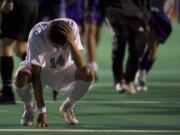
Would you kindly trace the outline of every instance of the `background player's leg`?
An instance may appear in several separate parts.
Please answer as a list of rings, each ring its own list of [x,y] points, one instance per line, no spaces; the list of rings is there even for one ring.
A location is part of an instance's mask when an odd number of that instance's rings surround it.
[[[0,59],[1,58],[0,62],[1,70],[2,84],[3,82],[2,95],[0,97],[0,104],[7,103],[14,104],[15,102],[14,95],[12,89],[12,77],[14,65],[13,56],[12,57],[13,53],[12,54],[13,50],[13,46],[15,42],[15,41],[8,38],[3,38],[2,40],[1,51],[1,55]]]

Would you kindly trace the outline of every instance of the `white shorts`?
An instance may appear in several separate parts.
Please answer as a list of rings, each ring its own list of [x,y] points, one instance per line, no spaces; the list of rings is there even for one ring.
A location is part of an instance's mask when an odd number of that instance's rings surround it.
[[[60,95],[64,95],[67,96],[71,93],[74,88],[75,82],[75,73],[77,68],[76,68],[75,64],[70,65],[68,68],[67,68],[58,72],[54,73],[55,74],[50,73],[45,70],[42,70],[41,73],[41,77],[42,87],[45,88],[45,86],[48,86],[53,90],[57,91]],[[16,73],[16,77],[18,72],[18,71],[22,69],[22,68],[26,68],[25,64],[24,66],[20,65],[20,66],[17,71]]]

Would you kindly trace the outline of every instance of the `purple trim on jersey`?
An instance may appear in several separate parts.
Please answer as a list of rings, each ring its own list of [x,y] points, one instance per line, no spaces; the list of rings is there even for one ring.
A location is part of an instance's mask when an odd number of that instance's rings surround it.
[[[84,11],[83,12],[84,6],[84,0],[76,0],[76,2],[72,5],[66,7],[66,17],[67,17],[74,20],[78,25],[83,25]]]

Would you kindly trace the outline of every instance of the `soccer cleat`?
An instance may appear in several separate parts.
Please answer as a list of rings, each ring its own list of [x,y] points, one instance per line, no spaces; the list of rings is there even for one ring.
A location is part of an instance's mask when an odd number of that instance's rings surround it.
[[[0,105],[11,105],[16,104],[14,96],[12,98],[8,98],[4,96],[1,96],[0,94]]]
[[[74,113],[73,107],[71,107],[67,108],[66,105],[63,104],[63,106],[62,104],[59,110],[60,114],[64,119],[67,124],[71,125],[75,125],[79,124],[79,122],[76,117]]]
[[[123,82],[121,81],[115,83],[115,88],[118,93],[124,93],[125,92],[123,88],[122,87]]]
[[[26,105],[24,106],[24,110],[21,121],[20,122],[21,125],[26,126],[33,126],[33,122],[35,110],[35,104],[32,105],[34,106]]]
[[[147,85],[146,84],[146,71],[144,70],[138,70],[138,71],[135,78],[135,83],[137,86],[136,90],[137,88],[137,91],[147,91],[148,89]]]
[[[134,87],[131,83],[127,84],[126,83],[122,83],[122,86],[121,84],[122,91],[127,92],[129,94],[135,94],[136,93],[136,89]]]
[[[136,91],[142,91],[146,92],[148,89],[148,87],[147,87],[145,82],[141,81],[143,82],[139,82],[139,83],[136,89],[138,90]]]
[[[11,86],[3,86],[2,90],[0,92],[0,105],[7,104],[11,104],[9,105],[13,104],[16,104],[15,99],[12,88]]]
[[[129,94],[135,94],[136,92],[136,91],[133,85],[129,83],[128,85],[123,79],[122,81],[120,81],[115,84],[115,88],[118,93],[124,93],[125,92]]]

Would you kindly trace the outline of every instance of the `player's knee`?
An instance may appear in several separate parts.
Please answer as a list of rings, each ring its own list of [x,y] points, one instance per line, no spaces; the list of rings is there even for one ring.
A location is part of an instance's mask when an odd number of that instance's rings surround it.
[[[27,85],[31,82],[31,73],[30,69],[23,69],[19,70],[19,71],[15,79],[15,83],[16,87],[21,88],[25,87]]]
[[[95,72],[91,67],[87,66],[86,65],[83,69],[85,81],[93,81],[95,78]]]

